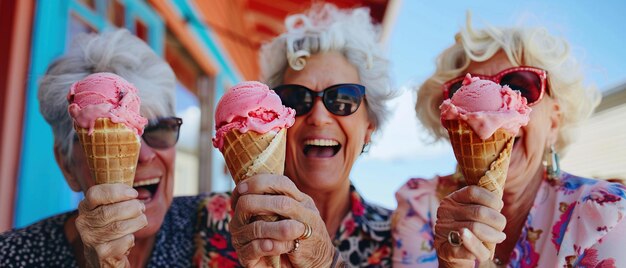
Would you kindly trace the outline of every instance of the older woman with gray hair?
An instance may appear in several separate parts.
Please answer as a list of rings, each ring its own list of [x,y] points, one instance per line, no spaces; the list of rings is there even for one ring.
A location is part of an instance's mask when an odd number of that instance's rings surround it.
[[[142,41],[125,30],[118,30],[98,35],[82,35],[75,39],[69,51],[50,65],[40,84],[38,95],[41,113],[52,128],[54,136],[54,153],[59,167],[72,190],[84,193],[85,198],[81,201],[77,210],[53,216],[26,227],[0,234],[0,267],[24,266],[43,267],[88,267],[113,266],[152,267],[191,266],[194,252],[193,234],[204,230],[196,228],[199,208],[209,198],[204,196],[182,197],[173,198],[175,148],[182,120],[175,117],[174,103],[175,76],[168,64],[161,59]],[[137,88],[141,99],[141,115],[150,120],[143,133],[133,187],[122,184],[109,184],[95,185],[89,170],[85,153],[79,143],[68,110],[67,95],[73,83],[99,71],[114,73],[124,78]]]
[[[439,108],[444,99],[450,98],[459,88],[466,73],[504,85],[520,92],[532,109],[528,125],[522,127],[515,138],[502,200],[495,194],[477,186],[467,186],[460,172],[447,176],[438,176],[430,180],[412,179],[396,193],[399,204],[394,216],[394,267],[473,267],[478,264],[490,266],[529,267],[620,267],[626,266],[626,258],[621,245],[626,234],[626,189],[623,185],[575,176],[560,170],[558,160],[573,141],[573,128],[588,117],[598,102],[598,94],[594,88],[583,85],[583,77],[566,41],[551,35],[543,28],[503,28],[489,27],[479,30],[473,29],[468,15],[467,27],[456,36],[456,43],[444,51],[438,58],[436,72],[419,87],[416,109],[418,117],[429,132],[437,139],[448,139],[447,132],[441,125]],[[497,243],[494,260],[484,243]]]
[[[353,164],[370,142],[372,135],[389,115],[384,103],[395,95],[389,84],[388,65],[377,42],[379,29],[373,25],[367,9],[342,10],[330,5],[315,5],[306,13],[289,16],[286,20],[287,31],[261,49],[261,67],[264,79],[279,95],[284,105],[296,110],[295,124],[287,130],[285,175],[259,175],[250,177],[237,185],[233,192],[234,215],[229,224],[233,244],[241,264],[247,267],[267,266],[263,257],[282,255],[282,262],[293,267],[324,267],[347,266],[389,267],[391,254],[390,211],[364,201],[350,182],[350,175]],[[276,222],[250,221],[251,215],[279,215],[283,220]]]

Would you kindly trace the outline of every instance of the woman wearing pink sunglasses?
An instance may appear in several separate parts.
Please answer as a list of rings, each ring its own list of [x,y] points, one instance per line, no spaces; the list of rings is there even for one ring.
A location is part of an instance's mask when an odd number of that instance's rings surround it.
[[[594,88],[583,86],[581,72],[570,54],[566,41],[549,35],[544,29],[526,28],[500,28],[490,27],[480,30],[473,29],[469,18],[467,27],[456,36],[456,43],[439,55],[435,72],[419,89],[416,110],[418,117],[429,132],[437,139],[448,139],[446,130],[441,126],[439,107],[443,100],[452,96],[461,85],[462,77],[467,73],[518,89],[532,107],[529,124],[521,129],[515,140],[502,201],[493,193],[476,186],[466,186],[460,172],[447,176],[439,176],[430,180],[412,179],[396,193],[399,204],[394,216],[393,234],[396,240],[393,261],[399,267],[473,267],[478,264],[517,267],[554,267],[591,266],[626,267],[626,256],[620,254],[626,232],[626,223],[623,219],[626,214],[626,188],[622,185],[575,176],[559,170],[558,159],[572,142],[572,127],[589,116],[599,101]],[[482,242],[497,243],[494,260],[490,262],[490,253]]]

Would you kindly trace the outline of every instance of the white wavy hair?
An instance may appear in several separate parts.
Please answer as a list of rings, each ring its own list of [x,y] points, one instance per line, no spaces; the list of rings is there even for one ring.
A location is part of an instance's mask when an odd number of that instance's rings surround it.
[[[66,97],[72,84],[91,74],[101,72],[110,72],[119,75],[137,87],[141,101],[141,115],[149,119],[175,115],[175,76],[170,66],[157,55],[141,40],[124,29],[120,29],[100,34],[81,34],[74,39],[69,51],[51,64],[40,82],[38,96],[41,113],[53,130],[55,146],[59,146],[62,153],[69,164],[72,158],[71,154],[75,133],[71,117],[68,112],[68,102]]]
[[[378,42],[380,34],[380,27],[373,24],[367,8],[345,9],[339,9],[331,4],[315,4],[305,13],[288,16],[285,21],[286,31],[261,48],[260,59],[262,78],[271,88],[275,87],[283,83],[284,74],[288,66],[294,70],[302,70],[306,64],[307,58],[314,54],[333,51],[342,53],[352,65],[356,67],[362,84],[366,87],[366,98],[369,118],[378,130],[387,119],[390,113],[386,105],[387,101],[397,96],[397,92],[390,85],[388,63]]]
[[[436,140],[448,139],[447,131],[441,126],[439,105],[444,101],[442,86],[444,82],[465,74],[470,62],[483,62],[488,60],[499,51],[503,51],[514,66],[531,66],[541,68],[548,72],[548,89],[550,96],[559,103],[562,116],[556,146],[557,151],[563,154],[568,145],[572,143],[575,138],[575,126],[589,117],[600,101],[600,95],[595,87],[583,85],[583,75],[576,59],[572,57],[569,46],[566,40],[550,35],[545,28],[525,28],[521,27],[501,28],[491,26],[478,30],[471,27],[471,16],[468,12],[466,23],[466,27],[457,34],[455,44],[443,51],[437,58],[436,72],[419,87],[415,109],[419,119]]]

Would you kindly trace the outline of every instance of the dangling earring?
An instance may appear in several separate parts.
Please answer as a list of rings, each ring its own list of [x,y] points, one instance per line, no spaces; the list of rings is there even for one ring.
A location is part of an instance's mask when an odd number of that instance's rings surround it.
[[[548,179],[552,180],[558,177],[560,173],[559,158],[558,154],[555,149],[553,143],[549,148],[549,152],[547,149],[544,154],[543,164],[546,169],[546,172]]]

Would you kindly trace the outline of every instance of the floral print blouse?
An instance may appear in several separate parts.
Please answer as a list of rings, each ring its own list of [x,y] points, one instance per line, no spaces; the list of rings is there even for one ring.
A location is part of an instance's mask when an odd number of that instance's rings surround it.
[[[557,179],[544,179],[539,189],[520,236],[509,260],[508,267],[626,267],[626,222],[624,218],[626,211],[626,187],[620,184],[579,177],[562,172]],[[437,257],[434,247],[433,228],[436,221],[436,212],[441,199],[453,191],[465,186],[462,179],[452,176],[435,178],[431,180],[419,179],[410,179],[396,194],[399,209],[394,213],[392,230],[395,241],[393,257],[394,267],[437,267]]]
[[[350,186],[351,210],[344,218],[334,239],[334,245],[338,248],[347,264],[352,267],[391,267],[391,241],[390,221],[391,211],[381,207],[365,202],[357,192],[353,186]],[[193,262],[195,267],[240,267],[235,250],[231,243],[230,234],[228,225],[233,213],[230,194],[226,193],[219,194],[215,193],[205,200],[200,210],[196,229],[200,230],[195,236],[196,250]]]

